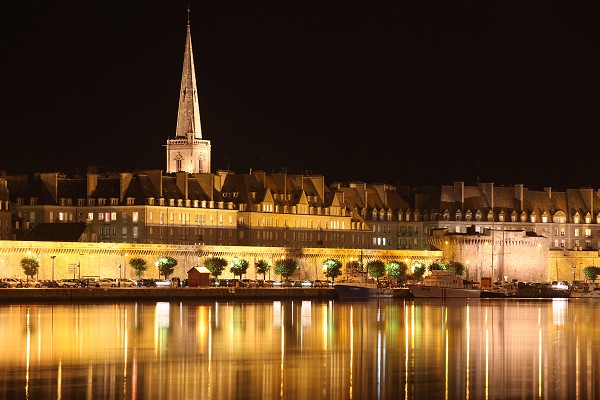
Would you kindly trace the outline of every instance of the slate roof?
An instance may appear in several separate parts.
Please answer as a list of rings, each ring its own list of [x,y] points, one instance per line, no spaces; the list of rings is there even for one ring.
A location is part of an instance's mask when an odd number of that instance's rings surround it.
[[[20,240],[27,241],[41,241],[64,242],[78,242],[88,226],[86,223],[37,223],[32,229],[25,233]]]

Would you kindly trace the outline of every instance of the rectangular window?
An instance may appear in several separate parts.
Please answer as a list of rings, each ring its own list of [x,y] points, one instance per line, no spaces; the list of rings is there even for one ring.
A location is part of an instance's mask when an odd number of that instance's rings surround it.
[[[94,217],[93,212],[91,212],[87,214],[87,219],[91,221],[95,220],[94,219]]]
[[[574,235],[575,237],[579,237],[580,230],[578,229],[580,228],[575,228],[574,231]]]
[[[132,215],[132,221],[133,223],[137,223],[138,221],[139,216],[139,212],[133,212]]]
[[[139,227],[135,226],[133,228],[133,235],[134,239],[137,239],[139,234],[138,233],[138,228]]]
[[[111,215],[111,219],[112,221],[116,221],[117,220],[116,216],[117,214],[116,212],[112,212]]]

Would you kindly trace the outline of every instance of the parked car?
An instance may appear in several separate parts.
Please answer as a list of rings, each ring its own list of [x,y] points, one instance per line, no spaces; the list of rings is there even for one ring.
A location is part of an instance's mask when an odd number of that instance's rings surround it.
[[[21,287],[21,281],[15,278],[2,278],[0,281],[0,287],[5,288],[12,288]]]
[[[173,285],[172,281],[170,280],[162,279],[158,279],[154,281],[154,286],[159,287],[172,287]]]
[[[283,287],[293,287],[294,285],[292,281],[286,279],[286,280],[280,282],[280,286]]]
[[[42,287],[42,283],[40,281],[34,280],[27,280],[22,282],[22,287],[29,288],[40,288]]]
[[[74,279],[70,278],[72,279],[62,279],[58,280],[55,282],[58,288],[59,287],[65,288],[74,287],[78,287],[82,285],[78,279]]]
[[[274,285],[274,281],[272,280],[266,280],[263,282],[263,286],[266,287],[273,287]]]
[[[312,287],[317,288],[329,288],[329,281],[317,279],[312,282]]]
[[[238,283],[238,280],[236,279],[227,278],[225,279],[221,279],[219,282],[219,286],[224,287],[236,287],[236,283]],[[238,285],[239,287],[239,284]]]
[[[137,286],[140,287],[152,287],[156,286],[155,283],[155,279],[147,278],[142,278],[137,281]]]
[[[116,287],[118,286],[118,282],[113,278],[102,278],[97,280],[91,285],[89,286],[98,287]]]
[[[239,286],[242,287],[258,287],[258,282],[255,280],[247,278],[245,278],[241,280]]]
[[[120,286],[123,287],[136,287],[138,282],[133,279],[127,278],[125,278],[120,280]]]

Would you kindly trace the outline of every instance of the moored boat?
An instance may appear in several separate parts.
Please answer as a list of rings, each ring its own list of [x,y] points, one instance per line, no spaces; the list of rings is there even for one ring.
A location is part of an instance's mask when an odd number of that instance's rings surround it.
[[[571,290],[570,295],[571,298],[600,298],[600,285],[592,283],[588,284],[583,284]]]
[[[384,297],[394,297],[394,289],[381,287],[375,282],[368,279],[367,273],[363,272],[354,272],[353,274],[345,276],[339,281],[335,282],[333,286],[339,299],[379,298]]]
[[[426,276],[421,284],[415,284],[407,285],[415,298],[481,298],[481,290],[470,286],[465,283],[462,278],[451,271],[441,270],[433,270],[430,275]]]

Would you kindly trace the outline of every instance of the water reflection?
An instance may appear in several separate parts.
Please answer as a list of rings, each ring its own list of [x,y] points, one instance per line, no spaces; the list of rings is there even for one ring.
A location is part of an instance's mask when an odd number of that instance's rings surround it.
[[[559,399],[589,399],[598,397],[600,328],[593,323],[600,315],[600,304],[594,301],[552,300],[390,300],[355,302],[311,301],[233,302],[138,302],[111,304],[56,304],[0,305],[0,330],[4,350],[0,355],[0,398],[15,399],[375,399],[502,399],[516,398]]]

